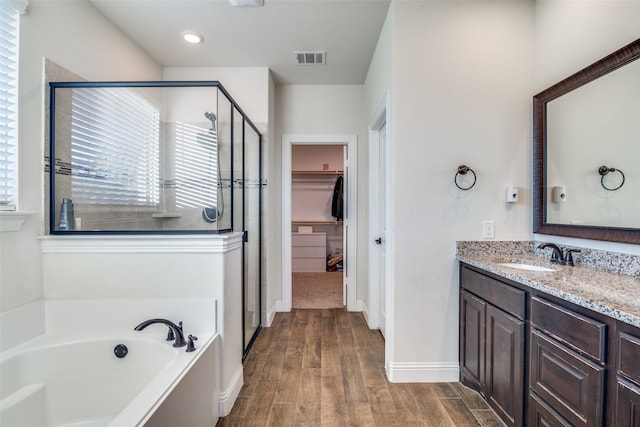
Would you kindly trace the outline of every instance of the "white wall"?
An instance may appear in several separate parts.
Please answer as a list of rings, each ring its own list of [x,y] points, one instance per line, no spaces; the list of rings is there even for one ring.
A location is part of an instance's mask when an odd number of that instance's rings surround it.
[[[44,95],[47,88],[43,87],[43,58],[48,58],[69,70],[89,80],[162,80],[161,67],[137,47],[88,2],[75,0],[70,1],[30,0],[27,14],[21,16],[19,94],[19,210],[38,212],[28,218],[21,232],[4,232],[0,236],[0,310],[4,311],[38,299],[42,297],[42,259],[37,237],[42,234],[43,220],[43,150],[45,134],[44,123]]]
[[[258,125],[268,123],[269,105],[269,83],[270,73],[268,67],[202,67],[198,68],[188,67],[166,67],[163,74],[164,80],[188,81],[193,80],[219,81],[252,122],[262,131]]]
[[[633,41],[640,37],[640,2],[632,1],[607,1],[569,2],[554,0],[554,1],[536,1],[534,68],[534,94],[539,92]],[[562,244],[593,248],[640,255],[640,245],[623,244],[543,235],[535,235],[539,239]]]
[[[276,87],[276,135],[273,144],[277,144],[278,158],[269,159],[274,171],[270,176],[269,187],[274,188],[282,188],[281,160],[282,154],[282,134],[313,134],[317,135],[336,134],[356,134],[358,139],[358,177],[357,202],[359,207],[368,206],[368,178],[367,121],[364,105],[364,89],[362,85],[287,85]],[[366,209],[359,209],[357,221],[358,269],[356,273],[358,280],[356,293],[358,299],[366,298],[367,287],[367,250],[367,239],[368,219]],[[273,302],[284,299],[280,287],[282,276],[281,268],[276,265],[270,265],[275,280],[269,283],[269,291],[273,298],[264,309],[269,310]],[[281,219],[282,199],[279,204],[269,206],[271,217]],[[281,240],[282,232],[281,227],[274,228],[274,232],[278,233],[276,239]]]
[[[393,344],[390,374],[394,380],[457,380],[458,340],[458,278],[454,250],[456,240],[481,239],[482,220],[495,220],[496,239],[529,239],[531,226],[531,121],[533,14],[533,2],[426,2],[410,1],[393,3],[393,119],[392,142],[394,152],[392,193],[394,198],[391,229],[395,239],[390,250],[395,258],[393,282],[394,292]],[[460,191],[452,182],[459,164],[469,165],[477,173],[477,183],[470,191]],[[510,183],[520,186],[521,203],[505,204],[505,189]]]
[[[393,92],[391,91],[393,83],[394,55],[393,49],[394,27],[394,7],[390,7],[378,40],[365,82],[364,87],[366,117],[369,123],[387,92],[393,100]]]

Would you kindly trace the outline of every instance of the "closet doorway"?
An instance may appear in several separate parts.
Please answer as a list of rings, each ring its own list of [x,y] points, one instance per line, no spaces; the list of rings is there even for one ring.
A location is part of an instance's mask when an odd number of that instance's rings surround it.
[[[346,145],[316,145],[298,144],[292,146],[291,199],[292,267],[292,308],[337,308],[345,306],[345,299],[343,281],[344,259],[343,253],[344,243],[343,227],[344,211],[344,166],[346,155]]]
[[[355,170],[356,136],[283,135],[283,142],[283,310],[288,311],[292,308],[324,308],[345,306],[352,311],[356,308],[355,270],[355,221],[356,216],[355,193]]]

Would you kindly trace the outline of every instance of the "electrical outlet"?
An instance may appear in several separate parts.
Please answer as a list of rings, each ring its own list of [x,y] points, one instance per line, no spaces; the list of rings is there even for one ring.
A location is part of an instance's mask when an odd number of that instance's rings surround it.
[[[489,239],[493,239],[495,236],[495,222],[492,220],[484,220],[482,224],[482,238]]]

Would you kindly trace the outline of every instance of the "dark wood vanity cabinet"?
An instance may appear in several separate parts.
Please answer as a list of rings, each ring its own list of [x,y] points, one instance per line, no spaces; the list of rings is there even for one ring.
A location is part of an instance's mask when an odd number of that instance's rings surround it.
[[[616,426],[632,426],[636,427],[640,426],[640,329],[636,328],[618,321],[616,331],[616,346],[615,350],[616,356],[616,364],[615,362],[616,376],[615,417],[616,422]]]
[[[460,263],[460,374],[462,383],[480,392],[508,426],[560,427],[573,426],[597,426],[640,427],[640,329],[631,325],[490,273],[478,268]]]
[[[524,407],[525,349],[525,292],[500,281],[465,267],[461,269],[460,328],[460,361],[461,381],[466,385],[480,392],[508,426],[523,426]]]

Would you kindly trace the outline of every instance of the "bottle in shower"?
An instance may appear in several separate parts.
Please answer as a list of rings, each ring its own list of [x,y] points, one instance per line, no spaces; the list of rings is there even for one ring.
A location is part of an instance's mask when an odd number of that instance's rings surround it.
[[[71,199],[67,198],[63,198],[61,205],[60,211],[59,224],[59,230],[73,230],[75,221],[74,216],[74,207]]]

